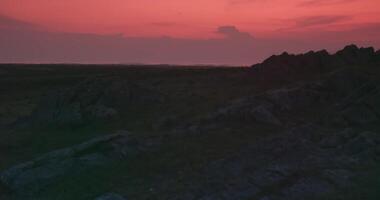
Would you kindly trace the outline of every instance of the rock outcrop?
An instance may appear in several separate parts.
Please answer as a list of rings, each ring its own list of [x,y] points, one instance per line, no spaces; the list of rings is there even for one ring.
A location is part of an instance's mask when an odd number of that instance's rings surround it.
[[[0,174],[0,191],[9,191],[22,196],[31,197],[47,185],[56,183],[62,176],[73,176],[88,169],[106,165],[130,156],[136,156],[126,164],[137,162],[136,168],[143,173],[136,176],[123,174],[122,179],[133,179],[131,183],[148,183],[134,192],[133,188],[125,191],[115,190],[133,198],[144,199],[181,199],[185,200],[200,199],[208,200],[231,199],[282,200],[327,199],[333,194],[333,199],[345,199],[342,195],[345,191],[356,190],[360,187],[358,179],[376,171],[380,161],[380,80],[373,74],[368,74],[367,69],[375,69],[372,65],[379,61],[379,51],[375,52],[373,48],[361,48],[351,45],[331,56],[327,51],[314,52],[298,55],[283,54],[269,58],[261,64],[254,66],[254,71],[263,78],[295,78],[292,82],[285,85],[238,98],[205,115],[190,119],[180,115],[159,116],[156,125],[159,132],[152,134],[131,135],[125,132],[99,137],[77,145],[45,154],[35,159],[10,168]],[[35,111],[31,117],[38,122],[45,122],[64,124],[73,124],[88,120],[111,119],[123,114],[129,106],[159,103],[163,97],[153,91],[121,79],[104,77],[85,81],[75,88],[46,97],[44,102]],[[108,193],[95,198],[95,200],[124,200],[124,196],[114,193]],[[147,163],[153,165],[152,169],[148,166],[149,176],[140,167]],[[306,81],[298,78],[302,76],[306,78],[311,74],[317,76]],[[366,66],[366,70],[359,70],[362,65]],[[153,162],[145,161],[150,159],[158,159]]]
[[[364,166],[370,166],[380,161],[380,152],[378,146],[380,142],[380,133],[366,130],[380,123],[380,84],[359,71],[347,68],[329,73],[322,78],[315,81],[302,82],[281,88],[268,91],[262,94],[241,98],[205,117],[198,128],[202,130],[202,125],[212,124],[221,126],[229,121],[236,121],[243,124],[252,123],[263,123],[282,127],[289,129],[272,137],[262,139],[230,157],[215,161],[207,165],[198,175],[205,181],[200,184],[194,182],[186,183],[194,186],[189,188],[183,199],[191,199],[195,197],[199,199],[267,199],[271,200],[288,199],[323,199],[326,195],[333,194],[337,195],[341,190],[353,189],[357,186],[355,180],[361,176],[366,176],[366,172],[357,169]],[[315,123],[296,121],[299,114],[305,112],[309,109],[314,113],[316,108],[320,108],[321,113]],[[341,124],[337,127],[332,124],[337,122]],[[350,48],[344,50],[349,53]],[[294,124],[303,124],[295,127]],[[373,52],[363,49],[362,51]]]
[[[78,145],[54,151],[43,155],[31,161],[20,164],[0,173],[0,182],[11,190],[22,195],[29,195],[42,189],[46,186],[55,182],[58,178],[70,174],[74,175],[80,173],[89,168],[99,166],[106,165],[113,160],[121,159],[125,157],[131,157],[142,151],[146,151],[149,147],[133,138],[129,133],[124,131],[115,134],[98,137]]]
[[[338,51],[334,56],[333,54],[333,62],[340,62],[337,64],[346,65],[364,65],[369,64],[375,61],[375,56],[376,56],[374,48],[370,47],[366,48],[359,48],[355,45],[348,45],[350,46],[346,46],[343,50]]]
[[[366,126],[375,124],[380,122],[380,110],[379,106],[380,92],[380,86],[369,78],[367,74],[362,74],[350,69],[344,69],[335,71],[325,75],[324,78],[315,81],[301,82],[280,88],[267,91],[265,93],[241,98],[232,102],[203,118],[204,124],[222,124],[227,121],[237,121],[241,123],[254,122],[282,126],[286,125],[289,121],[291,123],[296,119],[300,119],[302,122],[303,114],[317,107],[323,109],[330,108],[324,113],[326,122],[331,123],[338,123],[355,126]]]
[[[354,45],[350,45],[332,55],[325,50],[315,52],[311,51],[305,54],[301,54],[295,55],[284,52],[282,55],[274,55],[270,57],[263,62],[252,66],[254,73],[263,80],[287,80],[291,81],[295,79],[306,79],[312,77],[319,76],[335,70],[341,67],[365,65],[371,65],[378,62],[378,53],[376,53],[372,47],[368,48],[359,48]]]
[[[187,198],[180,198],[189,200],[193,197],[200,199],[269,199],[273,200],[286,199],[292,200],[313,199],[322,199],[330,193],[336,193],[344,189],[355,188],[355,178],[366,173],[356,169],[369,165],[380,158],[376,146],[380,144],[380,135],[372,132],[358,132],[351,129],[345,129],[339,132],[321,127],[314,124],[306,124],[275,136],[258,141],[240,152],[230,157],[215,161],[206,166],[197,176],[202,177],[203,182],[191,182],[186,184],[193,186],[182,197],[191,196]]]
[[[89,79],[72,88],[67,89],[63,91],[50,92],[46,97],[42,98],[41,102],[33,112],[29,119],[34,124],[79,124],[93,120],[110,120],[116,118],[123,113],[128,112],[128,109],[138,106],[143,106],[155,104],[160,102],[163,100],[163,96],[156,92],[133,83],[116,77],[100,77]]]

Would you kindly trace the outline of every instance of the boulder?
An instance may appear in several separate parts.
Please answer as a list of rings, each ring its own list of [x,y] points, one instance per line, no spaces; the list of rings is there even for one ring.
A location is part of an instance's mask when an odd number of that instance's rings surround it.
[[[27,195],[32,194],[42,189],[46,186],[55,182],[58,178],[69,174],[73,174],[82,172],[90,167],[94,167],[104,165],[113,160],[122,158],[127,156],[131,156],[143,148],[135,139],[131,138],[128,132],[120,132],[115,134],[98,137],[90,140],[81,144],[47,153],[37,158],[10,168],[0,173],[0,182],[11,190],[17,194],[23,194]]]
[[[282,125],[281,121],[271,112],[269,108],[263,105],[256,106],[258,107],[253,108],[251,112],[255,119],[259,122],[270,124],[279,126]]]

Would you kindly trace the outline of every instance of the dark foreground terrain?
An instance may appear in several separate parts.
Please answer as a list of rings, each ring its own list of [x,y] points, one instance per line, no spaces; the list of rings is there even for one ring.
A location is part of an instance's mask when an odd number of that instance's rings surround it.
[[[376,200],[380,198],[380,51],[376,52],[371,48],[359,48],[352,45],[332,55],[324,51],[295,55],[284,54],[270,57],[261,64],[243,68],[147,66],[35,65],[0,65],[0,199],[77,200],[167,199],[190,200],[195,199],[212,200],[229,199],[258,200],[297,199],[371,199]]]

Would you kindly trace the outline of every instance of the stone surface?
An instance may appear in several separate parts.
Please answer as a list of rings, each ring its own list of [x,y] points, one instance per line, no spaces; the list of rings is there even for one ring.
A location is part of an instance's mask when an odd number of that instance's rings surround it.
[[[282,125],[281,121],[275,116],[274,115],[267,107],[261,105],[257,107],[252,109],[252,111],[251,111],[253,115],[256,120],[256,121],[270,124],[277,125],[277,126]]]
[[[128,156],[141,148],[138,143],[134,142],[129,136],[128,132],[122,132],[117,134],[102,136],[74,146],[54,151],[43,155],[31,161],[14,166],[0,174],[0,181],[13,191],[22,194],[29,194],[38,191],[47,185],[54,182],[58,178],[71,173],[75,174],[88,168],[107,164],[109,162],[113,159],[119,159],[123,157]]]
[[[118,194],[112,193],[107,193],[109,194],[105,194],[94,199],[97,200],[127,200],[124,197]]]
[[[333,191],[333,186],[326,182],[316,178],[311,178],[307,177],[299,180],[293,185],[287,188],[286,188],[282,191],[282,195],[283,199],[296,200],[301,200],[313,198],[319,198],[324,195],[322,194],[326,194],[329,192]]]
[[[357,173],[351,169],[366,166],[372,163],[378,156],[379,135],[372,132],[358,132],[350,127],[340,131],[326,129],[315,124],[306,124],[281,133],[276,136],[257,141],[233,155],[209,164],[197,175],[208,182],[198,183],[191,182],[187,185],[193,185],[192,190],[200,194],[205,194],[202,199],[239,199],[243,198],[250,199],[308,199],[313,198],[320,199],[331,193],[338,192],[342,189],[348,189],[356,187],[355,178],[359,178]]]
[[[364,105],[354,105],[344,110],[342,114],[343,116],[350,124],[360,126],[365,126],[376,123],[380,120],[379,119],[375,113],[374,114],[373,110]]]

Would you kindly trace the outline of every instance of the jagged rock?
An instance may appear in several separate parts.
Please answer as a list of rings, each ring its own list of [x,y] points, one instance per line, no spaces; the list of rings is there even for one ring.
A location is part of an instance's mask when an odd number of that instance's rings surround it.
[[[317,77],[332,71],[340,67],[375,64],[377,55],[372,47],[368,48],[359,48],[354,45],[349,45],[335,54],[331,55],[325,50],[315,52],[311,51],[305,54],[294,55],[286,53],[286,52],[280,55],[274,55],[270,57],[263,62],[252,66],[253,72],[264,81],[273,80],[284,80],[291,81],[313,77]]]
[[[282,125],[281,121],[277,118],[274,115],[268,108],[262,105],[261,105],[252,109],[252,111],[251,111],[253,115],[256,120],[256,121],[266,123],[280,126],[281,125]]]
[[[273,107],[271,103],[261,100],[256,99],[251,97],[246,97],[248,98],[241,99],[233,102],[229,105],[220,109],[214,113],[207,116],[205,120],[210,121],[220,120],[229,121],[255,121],[261,123],[265,123],[279,126],[283,124],[275,115],[272,111]]]
[[[282,111],[288,111],[292,109],[293,104],[291,100],[289,95],[290,89],[283,88],[281,89],[275,90],[267,92],[268,99],[272,102]]]
[[[338,51],[335,55],[339,60],[340,58],[344,65],[351,65],[366,64],[370,63],[375,60],[374,59],[375,53],[374,48],[371,47],[367,48],[359,48],[355,45],[348,45],[342,50]]]
[[[112,193],[107,193],[109,194],[105,194],[96,198],[95,200],[127,200],[124,197],[118,194]]]
[[[373,110],[364,105],[352,105],[352,106],[343,111],[342,114],[347,121],[351,124],[357,126],[364,126],[372,124],[377,123],[379,120],[375,113],[374,114]]]
[[[68,174],[69,173],[78,173],[90,167],[94,167],[107,164],[110,161],[114,159],[119,159],[126,156],[132,156],[138,150],[144,148],[132,138],[130,138],[128,132],[121,132],[116,134],[103,136],[90,140],[81,144],[47,153],[31,161],[17,165],[1,173],[0,174],[0,181],[10,189],[18,194],[31,194],[38,191],[46,186],[55,182],[58,178]]]
[[[357,136],[357,134],[353,129],[349,128],[346,129],[338,133],[330,135],[331,136],[325,136],[323,140],[320,142],[320,146],[323,148],[336,148],[340,146],[345,144],[348,141],[356,136]]]
[[[299,199],[322,198],[326,195],[338,192],[342,189],[357,187],[355,180],[359,174],[352,170],[361,166],[366,166],[379,157],[380,135],[372,132],[364,132],[359,134],[355,129],[348,128],[342,131],[331,130],[312,124],[306,124],[284,132],[273,137],[262,139],[231,156],[215,161],[205,166],[198,176],[209,181],[200,185],[191,184],[199,189],[192,189],[202,195],[202,199],[259,199],[263,198],[274,199]]]
[[[352,123],[361,125],[376,122],[378,113],[371,112],[371,109],[366,109],[366,106],[375,109],[380,105],[377,101],[380,95],[373,95],[367,98],[366,105],[360,102],[359,106],[352,106],[351,104],[362,101],[363,97],[367,96],[377,90],[377,86],[373,82],[369,81],[366,75],[357,73],[353,70],[346,69],[335,71],[327,75],[324,79],[316,81],[303,83],[303,82],[290,86],[268,91],[262,94],[242,98],[231,103],[206,117],[210,121],[221,120],[230,121],[234,120],[245,121],[250,121],[254,120],[261,123],[268,123],[276,125],[282,125],[288,121],[287,115],[293,113],[292,117],[297,117],[297,111],[305,111],[310,108],[312,109],[316,106],[325,107],[330,107],[336,109],[345,109],[341,114],[334,113],[329,115],[324,119],[327,124],[336,126],[345,127]]]
[[[328,193],[334,190],[332,184],[331,186],[328,182],[315,178],[302,178],[293,185],[291,187],[287,188],[282,191],[283,199],[296,200],[301,200],[320,197],[320,196]]]
[[[326,52],[311,52],[300,55],[290,55],[286,53],[278,56],[273,56],[261,64],[254,66],[254,70],[265,79],[269,76],[286,76],[290,74],[290,78],[296,73],[302,76],[306,73],[321,73],[317,81],[293,83],[289,86],[259,94],[241,98],[211,114],[211,119],[236,120],[254,120],[261,123],[277,124],[282,123],[284,128],[294,127],[291,119],[287,119],[288,115],[295,118],[299,112],[301,114],[311,107],[313,112],[317,112],[317,108],[322,108],[320,116],[316,113],[318,124],[302,122],[304,124],[256,142],[229,157],[211,163],[199,172],[199,176],[207,180],[213,180],[195,187],[199,194],[204,194],[205,199],[272,199],[299,199],[322,198],[326,195],[338,193],[351,187],[357,187],[355,180],[360,175],[358,167],[369,166],[380,159],[380,135],[373,132],[362,132],[361,129],[377,127],[379,120],[379,101],[378,83],[372,80],[368,74],[354,69],[355,65],[362,64],[366,65],[374,62],[374,52],[372,48],[358,48],[354,46],[349,46],[334,55],[330,55]],[[331,120],[336,119],[339,128],[322,125],[319,120]],[[237,194],[248,194],[241,197]],[[339,69],[346,66],[350,68]]]
[[[349,188],[353,186],[354,186],[353,181],[355,174],[355,173],[349,170],[345,169],[327,169],[322,172],[322,177],[327,180],[339,189]]]
[[[326,89],[331,91],[336,95],[334,96],[343,97],[349,95],[353,93],[357,90],[362,88],[364,89],[366,88],[362,86],[364,86],[368,83],[368,79],[359,73],[357,71],[348,69],[343,69],[345,70],[334,71],[336,72],[330,74],[327,78],[326,83]]]
[[[324,124],[325,125],[330,127],[341,128],[345,128],[349,126],[349,123],[345,120],[343,116],[339,114],[334,114],[336,113],[332,114],[331,114],[322,119]]]
[[[266,78],[273,79],[280,77],[294,78],[296,76],[308,74],[308,70],[321,73],[324,72],[327,65],[329,61],[329,55],[327,51],[323,50],[324,51],[313,52],[309,52],[306,54],[295,55],[289,54],[285,52],[283,54],[276,56],[272,56],[267,59],[262,63],[253,66],[253,69],[261,74]]]
[[[250,181],[254,183],[254,184],[263,188],[269,187],[273,186],[278,185],[282,182],[286,180],[288,177],[274,171],[264,169],[259,171],[257,171],[252,177],[251,175]]]
[[[274,90],[267,92],[266,98],[275,104],[279,110],[284,111],[289,111],[293,109],[302,108],[312,105],[323,103],[327,97],[324,95],[323,90],[319,90],[311,88],[307,85],[303,85],[295,87],[289,88],[285,88]]]
[[[378,116],[380,116],[380,92],[375,93],[377,94],[371,95],[369,96],[364,99],[363,102],[364,103]]]
[[[282,111],[294,111],[298,109],[306,108],[309,106],[326,103],[328,96],[327,92],[323,91],[318,84],[308,84],[304,85],[300,85],[295,87],[272,90],[260,95],[250,96],[235,101],[204,118],[209,121],[223,120],[256,121],[262,123],[266,123],[276,125],[283,125],[282,119],[276,116],[276,115],[285,113]]]
[[[380,144],[380,135],[375,133],[369,132],[366,132],[362,133],[357,137],[352,140],[344,146],[344,148],[345,152],[349,155],[359,154],[363,152],[364,151],[376,151],[375,149],[378,144]]]

